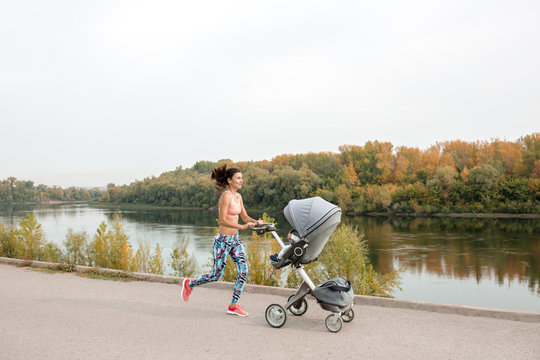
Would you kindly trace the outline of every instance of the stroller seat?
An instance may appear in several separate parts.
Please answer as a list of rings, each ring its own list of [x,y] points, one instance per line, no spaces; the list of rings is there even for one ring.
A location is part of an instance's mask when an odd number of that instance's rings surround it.
[[[309,245],[306,241],[302,240],[294,242],[291,238],[289,241],[291,246],[282,254],[282,257],[277,259],[277,261],[271,258],[271,263],[275,269],[279,269],[286,266],[290,265],[297,266]]]

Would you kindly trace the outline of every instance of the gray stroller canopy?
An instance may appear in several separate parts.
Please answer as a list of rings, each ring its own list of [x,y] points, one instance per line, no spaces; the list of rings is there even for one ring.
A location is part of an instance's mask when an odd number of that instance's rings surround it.
[[[308,263],[315,260],[319,255],[331,235],[341,220],[341,209],[337,206],[319,197],[315,197],[299,200],[291,200],[284,210],[284,214],[287,220],[299,234],[309,245],[306,251],[302,257],[301,263]]]

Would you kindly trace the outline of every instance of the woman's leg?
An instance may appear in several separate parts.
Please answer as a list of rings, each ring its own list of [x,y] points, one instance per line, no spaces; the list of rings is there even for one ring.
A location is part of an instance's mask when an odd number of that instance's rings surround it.
[[[245,251],[243,245],[240,240],[237,233],[235,236],[232,248],[230,249],[230,253],[231,257],[236,265],[237,269],[237,275],[234,287],[232,300],[232,304],[237,304],[247,278],[248,269],[247,264]]]
[[[232,242],[226,235],[222,235],[218,233],[215,237],[213,247],[213,258],[214,262],[213,269],[211,273],[205,274],[194,280],[191,280],[188,285],[191,288],[211,282],[219,280],[223,275],[226,266],[227,260],[228,255],[230,251]]]

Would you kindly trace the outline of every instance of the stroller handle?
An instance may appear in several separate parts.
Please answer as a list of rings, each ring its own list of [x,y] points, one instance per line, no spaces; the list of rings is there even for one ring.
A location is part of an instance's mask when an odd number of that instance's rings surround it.
[[[250,229],[257,232],[258,235],[260,235],[264,233],[269,232],[275,231],[275,224],[273,223],[265,222],[260,225],[251,226]]]

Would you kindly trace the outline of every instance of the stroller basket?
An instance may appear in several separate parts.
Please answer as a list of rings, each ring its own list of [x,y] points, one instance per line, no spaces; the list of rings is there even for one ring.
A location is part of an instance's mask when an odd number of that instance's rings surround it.
[[[335,278],[327,281],[315,287],[312,292],[313,296],[320,302],[341,307],[345,307],[353,303],[354,295],[350,282],[343,278]]]

